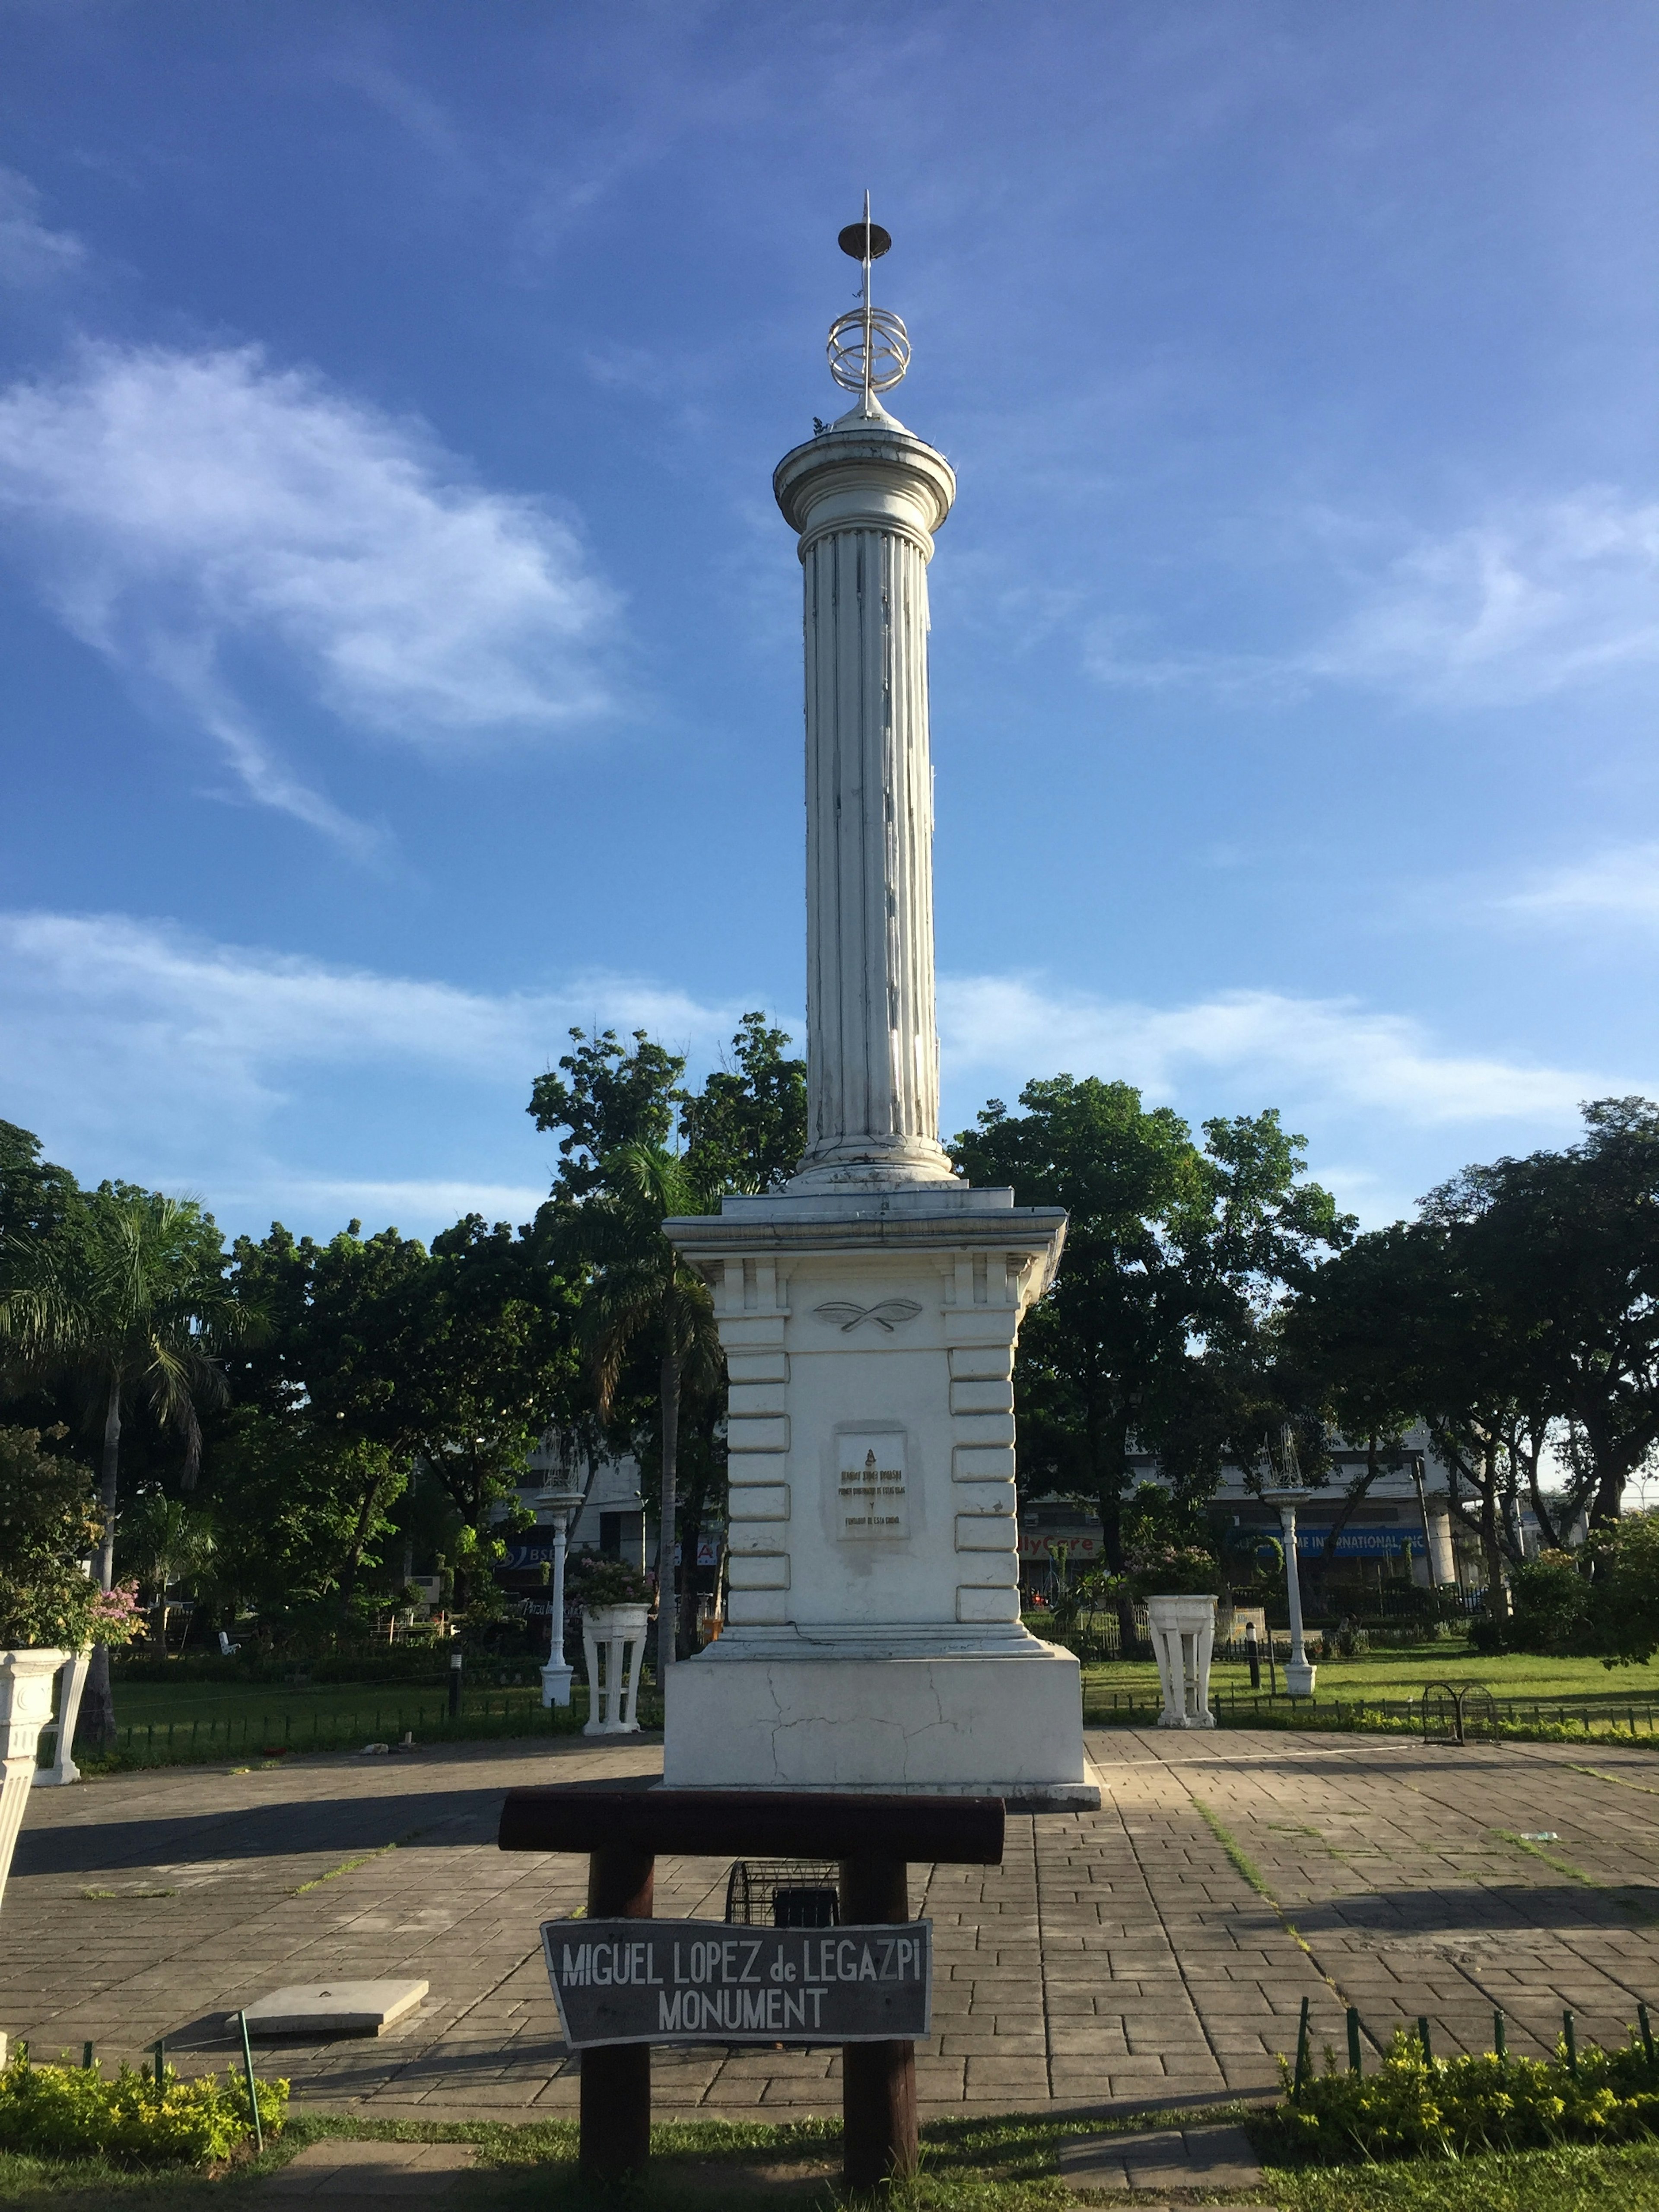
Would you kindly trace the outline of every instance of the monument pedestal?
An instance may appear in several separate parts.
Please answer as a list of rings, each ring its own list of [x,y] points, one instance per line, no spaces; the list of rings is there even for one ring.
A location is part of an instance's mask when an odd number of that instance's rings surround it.
[[[1057,1267],[1066,1218],[1059,1210],[1013,1207],[1011,1193],[953,1183],[726,1198],[720,1215],[671,1220],[666,1233],[709,1282],[730,1376],[727,1626],[716,1644],[672,1670],[668,1683],[665,1784],[672,1786],[901,1790],[994,1794],[1032,1804],[1097,1803],[1085,1777],[1078,1662],[1020,1626],[1012,1373],[1018,1322]]]

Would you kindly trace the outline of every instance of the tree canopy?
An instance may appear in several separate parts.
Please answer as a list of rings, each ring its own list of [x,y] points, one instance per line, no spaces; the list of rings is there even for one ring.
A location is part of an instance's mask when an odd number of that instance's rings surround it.
[[[1105,1555],[1115,1570],[1123,1566],[1123,1510],[1133,1443],[1163,1453],[1166,1473],[1191,1493],[1213,1487],[1224,1455],[1256,1449],[1262,1405],[1271,1398],[1271,1328],[1285,1294],[1310,1278],[1319,1252],[1340,1248],[1353,1228],[1321,1186],[1304,1180],[1304,1139],[1285,1132],[1276,1112],[1206,1121],[1201,1147],[1171,1109],[1147,1109],[1132,1085],[1063,1074],[1027,1085],[1017,1115],[994,1099],[950,1147],[956,1163],[975,1184],[1012,1184],[1017,1203],[1065,1206],[1071,1216],[1064,1262],[1054,1286],[1027,1319],[1018,1352],[1019,1480],[1028,1497],[1057,1492],[1087,1496],[1100,1517]]]

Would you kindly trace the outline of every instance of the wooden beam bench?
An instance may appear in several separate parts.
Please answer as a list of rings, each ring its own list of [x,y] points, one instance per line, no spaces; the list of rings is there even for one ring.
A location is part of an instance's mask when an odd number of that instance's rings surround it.
[[[589,1919],[653,1918],[656,1856],[828,1858],[840,1862],[840,1911],[848,1924],[905,1923],[908,1919],[908,1863],[1001,1863],[1006,1814],[1001,1799],[883,1793],[666,1790],[647,1783],[630,1786],[575,1784],[514,1790],[505,1798],[497,1838],[501,1850],[586,1853],[589,1863],[586,1910]],[[913,2042],[860,2042],[843,2044],[844,2165],[848,2185],[867,2189],[916,2165],[917,2129]],[[648,2157],[651,2101],[650,2044],[642,2042],[592,2048],[580,2053],[580,2160],[585,2174],[605,2179],[643,2168]]]

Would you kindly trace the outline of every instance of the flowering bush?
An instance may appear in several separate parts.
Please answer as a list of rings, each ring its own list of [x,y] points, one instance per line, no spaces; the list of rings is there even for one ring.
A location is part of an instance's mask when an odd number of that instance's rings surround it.
[[[210,2075],[185,2081],[167,2067],[159,2091],[152,2076],[123,2065],[112,2081],[95,2069],[31,2063],[25,2051],[0,2073],[0,2148],[41,2157],[101,2156],[126,2164],[205,2163],[227,2158],[252,2133],[246,2081],[230,2069],[222,2080]],[[268,2136],[281,2130],[290,2087],[284,2079],[256,2084],[262,2129]]]
[[[83,1559],[100,1531],[93,1509],[91,1479],[85,1467],[43,1449],[39,1431],[0,1427],[0,1555],[7,1569],[0,1585],[0,1648],[82,1650],[94,1642],[123,1644],[143,1628],[134,1584],[104,1594],[85,1572]]]
[[[1486,2056],[1426,2060],[1415,2037],[1401,2028],[1373,2075],[1339,2071],[1334,2052],[1325,2053],[1326,2071],[1292,2093],[1288,2063],[1279,2061],[1288,2097],[1259,2124],[1258,2141],[1275,2153],[1326,2161],[1427,2156],[1455,2157],[1481,2151],[1537,2148],[1565,2142],[1618,2142],[1659,2134],[1659,2063],[1633,2034],[1626,2048],[1610,2051],[1588,2045],[1571,2067],[1562,2046],[1552,2060]]]

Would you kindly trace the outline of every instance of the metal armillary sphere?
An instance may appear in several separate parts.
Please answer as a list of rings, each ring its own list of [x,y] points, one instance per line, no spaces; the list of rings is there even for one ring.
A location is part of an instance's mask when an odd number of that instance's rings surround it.
[[[844,227],[837,240],[843,252],[863,264],[862,303],[835,322],[829,333],[826,352],[832,377],[844,390],[862,395],[867,408],[874,397],[894,388],[906,374],[911,358],[910,342],[903,322],[895,312],[872,305],[871,285],[871,264],[890,249],[891,239],[884,228],[871,222],[868,192],[865,195],[864,221]]]

